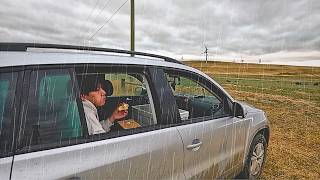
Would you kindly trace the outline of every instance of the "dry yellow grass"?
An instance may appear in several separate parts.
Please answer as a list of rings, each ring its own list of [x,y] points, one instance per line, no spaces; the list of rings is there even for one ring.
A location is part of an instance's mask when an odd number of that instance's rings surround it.
[[[265,179],[320,179],[320,68],[314,67],[302,67],[271,65],[247,64],[240,64],[221,62],[210,62],[208,63],[196,61],[185,62],[185,63],[201,70],[213,77],[236,99],[245,101],[265,111],[271,124],[271,135],[268,150],[268,154],[262,178]]]
[[[226,74],[247,75],[270,76],[274,76],[289,77],[298,78],[295,76],[302,77],[311,77],[309,78],[315,77],[320,78],[320,68],[316,67],[307,67],[295,66],[279,65],[257,64],[238,63],[220,62],[208,62],[208,63],[196,61],[185,61],[184,63],[193,67],[200,69],[204,72],[208,74]]]

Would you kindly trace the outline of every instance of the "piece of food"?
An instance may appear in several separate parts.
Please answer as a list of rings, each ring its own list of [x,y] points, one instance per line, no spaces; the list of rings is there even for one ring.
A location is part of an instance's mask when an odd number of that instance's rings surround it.
[[[129,129],[141,127],[141,125],[139,123],[132,119],[130,119],[126,120],[118,121],[119,125],[124,129]]]
[[[120,103],[118,107],[118,111],[123,111],[128,110],[129,105],[125,103]]]

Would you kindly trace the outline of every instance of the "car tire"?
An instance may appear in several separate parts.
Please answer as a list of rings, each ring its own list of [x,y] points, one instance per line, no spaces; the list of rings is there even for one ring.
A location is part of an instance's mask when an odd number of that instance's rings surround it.
[[[251,144],[249,152],[246,159],[244,168],[243,171],[235,178],[248,179],[258,179],[260,176],[262,172],[266,157],[267,147],[267,143],[265,137],[261,134],[257,134],[254,138]]]

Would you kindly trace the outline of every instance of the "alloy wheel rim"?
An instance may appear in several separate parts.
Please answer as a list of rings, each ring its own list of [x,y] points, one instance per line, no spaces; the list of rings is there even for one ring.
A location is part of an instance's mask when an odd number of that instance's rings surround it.
[[[253,176],[257,175],[260,171],[261,171],[264,158],[264,147],[263,143],[258,143],[255,147],[252,154],[250,164],[250,171]]]

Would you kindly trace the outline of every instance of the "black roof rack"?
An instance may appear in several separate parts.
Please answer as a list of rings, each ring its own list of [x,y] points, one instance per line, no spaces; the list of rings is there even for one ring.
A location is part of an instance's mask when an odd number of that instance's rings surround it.
[[[150,57],[162,59],[168,62],[183,64],[183,63],[175,59],[168,57],[160,55],[153,54],[141,52],[124,50],[119,49],[115,49],[96,47],[80,46],[74,45],[70,45],[50,44],[30,43],[0,43],[0,51],[27,51],[28,48],[44,48],[59,49],[78,50],[95,51],[106,52],[124,54],[134,55]]]

